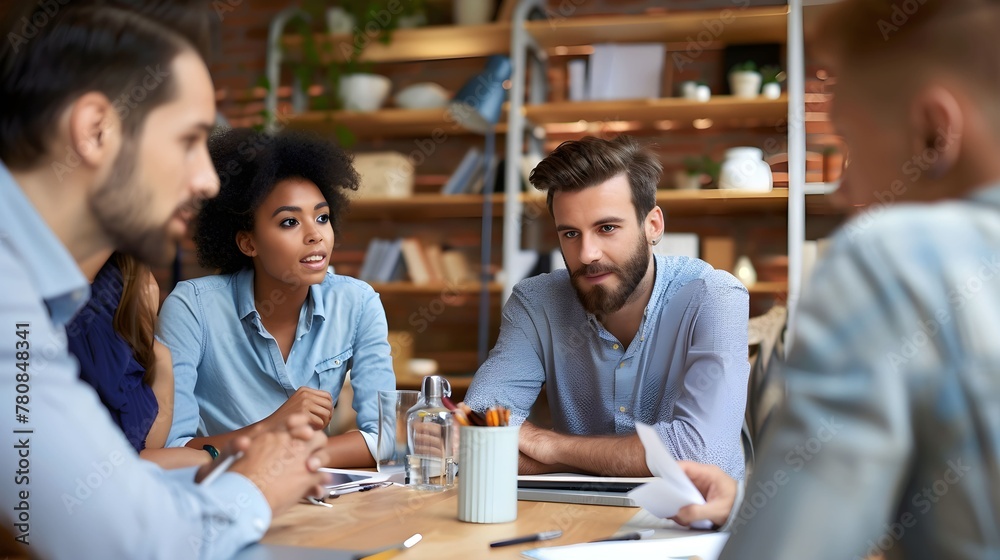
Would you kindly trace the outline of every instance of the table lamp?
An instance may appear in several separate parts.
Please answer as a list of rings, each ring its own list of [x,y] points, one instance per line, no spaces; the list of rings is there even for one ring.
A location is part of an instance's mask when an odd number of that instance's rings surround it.
[[[506,95],[504,84],[511,76],[512,68],[510,59],[505,56],[495,55],[488,58],[485,69],[465,83],[449,104],[449,111],[457,123],[464,128],[485,136],[484,157],[484,174],[481,255],[478,361],[480,365],[485,361],[488,350],[489,310],[489,288],[492,234],[492,198],[495,174],[493,170],[492,161],[495,156],[495,127],[500,118]]]

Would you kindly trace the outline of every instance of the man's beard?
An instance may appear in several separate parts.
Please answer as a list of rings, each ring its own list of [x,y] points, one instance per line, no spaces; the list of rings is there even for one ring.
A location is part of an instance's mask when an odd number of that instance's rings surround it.
[[[618,311],[632,299],[638,286],[644,277],[649,265],[649,255],[645,233],[641,232],[634,250],[625,263],[623,267],[618,267],[612,264],[607,265],[595,264],[581,266],[571,274],[571,280],[581,303],[587,311],[599,317],[605,317]],[[593,285],[588,292],[581,287],[586,281],[585,276],[606,273],[614,273],[621,280],[618,288],[612,291],[602,285]]]
[[[155,212],[150,207],[153,197],[150,191],[136,183],[134,148],[130,142],[124,142],[107,179],[98,189],[90,202],[91,210],[97,218],[104,233],[111,241],[115,249],[150,265],[164,265],[169,263],[176,254],[175,240],[169,238],[166,223],[158,224],[150,223]]]

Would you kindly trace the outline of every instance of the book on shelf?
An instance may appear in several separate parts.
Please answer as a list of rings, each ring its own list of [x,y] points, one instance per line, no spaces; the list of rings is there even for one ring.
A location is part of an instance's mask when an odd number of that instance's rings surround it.
[[[476,278],[470,266],[469,261],[466,256],[462,251],[454,249],[443,250],[441,256],[445,282],[452,285],[461,285],[466,284]]]
[[[590,56],[588,97],[592,100],[610,100],[648,98],[659,98],[661,93],[662,72],[666,55],[666,48],[662,43],[610,44],[594,44],[594,52]]]
[[[376,262],[376,271],[371,281],[378,282],[388,282],[405,274],[405,267],[402,261],[402,239],[395,239],[390,241],[386,241],[383,249]]]
[[[409,278],[416,285],[426,285],[431,283],[432,279],[429,265],[428,265],[423,247],[418,239],[410,237],[402,239],[401,244],[401,249],[403,258]]]
[[[372,238],[369,242],[358,276],[362,280],[368,282],[375,282],[376,271],[378,267],[379,259],[384,248],[386,241],[379,238]]]
[[[424,253],[429,269],[432,282],[444,282],[446,277],[444,269],[443,256],[443,251],[440,245],[434,244],[430,244],[424,247]]]
[[[475,147],[471,147],[466,153],[460,163],[442,188],[441,194],[447,195],[460,194],[468,191],[470,184],[474,179],[474,176],[482,166],[483,160],[483,156],[480,150]]]

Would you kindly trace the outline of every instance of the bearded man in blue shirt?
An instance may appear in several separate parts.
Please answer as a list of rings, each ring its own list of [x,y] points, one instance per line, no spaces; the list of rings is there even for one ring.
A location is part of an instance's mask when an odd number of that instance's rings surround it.
[[[741,437],[748,377],[748,291],[736,278],[695,258],[654,255],[652,248],[663,238],[665,217],[654,199],[662,168],[655,155],[627,136],[609,141],[591,137],[563,143],[530,173],[532,185],[545,191],[567,269],[518,282],[504,308],[499,339],[471,385],[465,401],[478,410],[498,405],[512,409],[512,423],[521,423],[519,469],[522,474],[575,471],[610,476],[649,476],[644,449],[635,432],[636,421],[652,425],[674,457],[716,465],[738,480],[745,474]],[[525,420],[544,383],[555,430],[544,430]]]

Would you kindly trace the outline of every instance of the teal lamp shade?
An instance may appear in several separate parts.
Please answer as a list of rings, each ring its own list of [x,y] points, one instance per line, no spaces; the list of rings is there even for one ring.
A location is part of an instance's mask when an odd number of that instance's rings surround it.
[[[499,121],[506,94],[503,84],[511,77],[512,67],[509,57],[499,55],[488,57],[486,66],[483,71],[466,82],[454,97],[449,106],[449,110],[456,121],[463,127],[474,132],[484,134]]]

